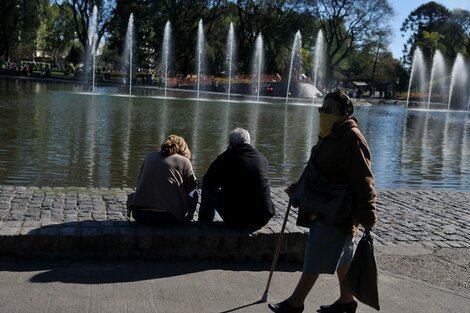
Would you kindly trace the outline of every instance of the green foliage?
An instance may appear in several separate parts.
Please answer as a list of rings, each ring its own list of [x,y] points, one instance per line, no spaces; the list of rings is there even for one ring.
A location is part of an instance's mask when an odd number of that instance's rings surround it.
[[[46,0],[5,0],[4,10],[0,15],[0,53],[8,55],[7,49],[13,46],[32,55],[32,50],[25,47],[26,43],[33,43],[31,47],[37,47],[55,60],[67,55],[67,60],[76,64],[83,61],[83,53],[88,45],[88,30],[90,26],[93,5],[97,5],[99,15],[98,36],[105,39],[101,52],[101,61],[119,68],[122,56],[129,16],[133,12],[136,48],[134,64],[141,68],[151,68],[162,74],[160,63],[164,28],[167,21],[172,23],[172,54],[170,76],[194,74],[198,23],[202,18],[206,40],[206,68],[208,73],[222,76],[226,66],[226,54],[227,36],[230,23],[234,23],[238,64],[234,70],[235,74],[250,74],[255,40],[260,33],[264,37],[265,72],[286,77],[289,69],[291,51],[295,33],[299,30],[302,35],[302,73],[310,76],[312,68],[312,56],[318,31],[323,30],[326,45],[327,79],[358,79],[370,81],[384,77],[395,79],[395,66],[386,50],[390,33],[387,29],[388,18],[392,15],[393,11],[387,0],[274,0],[270,1],[240,0],[57,0],[52,5]],[[453,15],[457,26],[470,21],[464,11]],[[425,29],[430,35],[422,36],[424,45],[435,44],[436,38],[432,30]],[[33,17],[34,24],[21,26],[26,16],[23,12],[42,12]],[[41,4],[39,9],[26,9],[26,1],[29,8]],[[29,40],[18,39],[20,34]],[[16,9],[18,4],[22,6],[21,11]],[[470,52],[470,46],[466,40],[467,48]],[[11,14],[3,14],[5,10]],[[3,29],[15,30],[8,32]]]
[[[352,64],[357,63],[350,59],[354,50],[360,49],[364,46],[373,30],[378,31],[383,30],[387,28],[387,22],[394,11],[387,0],[363,0],[359,1],[351,0],[327,0],[319,1],[311,0],[314,15],[319,18],[319,22],[324,33],[327,53],[327,67],[334,71],[341,72],[341,67],[345,64]]]
[[[0,58],[8,60],[11,53],[16,54],[15,57],[20,58],[25,57],[31,59],[36,49],[37,29],[39,27],[43,5],[48,1],[45,0],[3,0],[0,12]]]
[[[71,63],[77,65],[75,64],[79,64],[83,59],[83,48],[80,46],[73,44],[70,49],[66,57],[66,60]]]
[[[11,45],[16,42],[18,34],[19,27],[20,13],[18,1],[14,0],[6,0],[2,2],[3,7],[0,11],[0,56],[3,59],[9,59],[9,50]]]
[[[38,46],[45,54],[50,56],[54,63],[57,63],[59,56],[63,56],[71,46],[72,41],[74,38],[74,33],[73,26],[68,19],[61,18],[61,9],[58,4],[49,4],[44,7],[44,12],[40,27],[38,31]],[[66,6],[62,10],[69,10]]]
[[[262,3],[258,1],[248,1],[237,1],[238,26],[237,31],[241,52],[240,59],[243,61],[242,68],[244,72],[249,72],[253,49],[256,38],[260,32],[263,36],[265,49],[266,63],[266,71],[272,73],[286,74],[288,70],[290,52],[296,31],[301,30],[303,46],[310,51],[313,46],[318,29],[315,20],[308,12],[303,1],[271,1]]]
[[[161,57],[161,47],[163,39],[163,31],[167,21],[171,21],[173,45],[175,67],[180,72],[187,74],[194,71],[194,61],[198,23],[202,18],[206,34],[212,34],[215,24],[226,8],[227,2],[222,0],[204,1],[200,0],[194,1],[149,1],[139,0],[135,1],[123,0],[117,0],[114,12],[115,20],[110,30],[110,47],[121,52],[124,45],[126,30],[130,13],[134,13],[134,17],[136,33],[137,53],[138,63],[145,67],[158,67]],[[209,38],[206,42],[213,42]]]
[[[93,9],[96,4],[98,12],[97,34],[98,38],[97,42],[100,43],[102,38],[103,37],[114,18],[112,12],[114,8],[114,0],[65,0],[59,1],[55,0],[57,4],[62,4],[58,7],[61,9],[61,14],[63,18],[67,19],[67,22],[74,25],[75,34],[85,51],[90,44],[88,36],[88,32],[91,25]]]
[[[410,13],[403,23],[401,29],[403,37],[409,32],[409,36],[403,50],[405,64],[411,64],[413,54],[415,47],[419,46],[422,50],[424,55],[427,59],[431,59],[436,49],[439,49],[447,59],[453,60],[459,52],[466,56],[470,55],[469,45],[470,33],[469,29],[470,23],[470,12],[463,10],[458,10],[450,11],[444,6],[438,3],[432,1],[420,6]]]

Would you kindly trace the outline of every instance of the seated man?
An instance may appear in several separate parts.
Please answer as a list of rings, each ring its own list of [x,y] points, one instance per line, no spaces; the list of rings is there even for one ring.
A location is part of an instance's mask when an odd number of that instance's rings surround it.
[[[219,213],[225,224],[231,227],[247,229],[258,229],[266,225],[275,212],[271,198],[268,174],[268,160],[250,144],[250,136],[247,130],[240,128],[236,128],[229,133],[229,146],[226,151],[219,155],[211,165],[203,178],[202,199],[199,214],[199,221],[213,221],[215,210]]]

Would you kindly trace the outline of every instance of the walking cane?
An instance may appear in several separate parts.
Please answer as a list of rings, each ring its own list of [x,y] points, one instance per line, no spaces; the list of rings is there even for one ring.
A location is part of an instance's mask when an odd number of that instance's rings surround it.
[[[284,232],[287,221],[291,207],[291,205],[290,201],[289,201],[285,216],[278,241],[270,272],[265,291],[261,299],[262,302],[266,302],[268,298],[268,292],[272,277],[277,261],[280,251],[284,234]]]

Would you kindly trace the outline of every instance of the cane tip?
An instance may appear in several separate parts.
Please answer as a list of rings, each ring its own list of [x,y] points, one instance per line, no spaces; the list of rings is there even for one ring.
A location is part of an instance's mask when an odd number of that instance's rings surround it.
[[[267,291],[265,292],[264,293],[261,299],[261,302],[267,302],[268,296],[268,292]]]

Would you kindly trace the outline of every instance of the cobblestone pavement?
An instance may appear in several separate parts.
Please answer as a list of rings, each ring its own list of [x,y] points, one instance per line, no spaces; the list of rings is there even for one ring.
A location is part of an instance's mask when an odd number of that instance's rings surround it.
[[[378,196],[378,203],[377,203],[379,222],[374,231],[376,235],[376,241],[384,245],[405,244],[429,247],[470,247],[470,193],[466,192],[437,191],[425,190],[380,190]]]
[[[0,238],[3,244],[10,244],[11,250],[18,249],[18,244],[26,250],[35,243],[25,241],[27,237],[41,236],[45,238],[56,237],[87,237],[92,241],[102,236],[120,236],[126,240],[125,236],[142,236],[149,233],[167,238],[185,234],[197,238],[212,236],[222,233],[224,238],[215,243],[208,240],[207,244],[220,248],[223,244],[228,247],[241,246],[240,240],[244,240],[248,237],[255,237],[265,241],[266,251],[271,251],[275,241],[271,235],[276,235],[280,232],[287,205],[287,198],[281,188],[273,188],[272,193],[277,212],[275,218],[264,228],[252,234],[240,233],[229,231],[222,227],[198,229],[195,222],[193,228],[187,227],[161,230],[145,227],[128,222],[125,212],[126,196],[132,189],[80,188],[50,188],[7,186],[0,186]],[[419,190],[379,190],[377,203],[379,222],[374,229],[376,244],[380,246],[391,246],[400,245],[426,247],[470,247],[470,212],[468,208],[470,201],[470,193],[462,192]],[[296,209],[292,209],[287,223],[286,234],[288,243],[298,254],[302,253],[308,230],[295,226]],[[140,248],[154,244],[155,238],[145,244],[140,240],[138,244]],[[256,251],[246,251],[242,253],[266,253],[253,247]],[[56,246],[61,244],[54,239],[50,244]],[[21,238],[22,243],[14,243],[14,238]],[[70,248],[73,242],[65,244],[64,249]]]
[[[374,230],[375,238],[379,244],[390,245],[403,243],[428,247],[470,247],[470,193],[460,192],[421,190],[379,190],[377,203],[379,222]],[[127,219],[125,213],[126,196],[132,189],[80,188],[63,188],[0,186],[0,235],[12,235],[25,234],[31,230],[50,225],[71,222],[85,222],[83,226],[94,225],[94,221],[107,222],[101,225],[110,226],[119,226],[126,225]],[[276,215],[273,222],[268,224],[269,230],[279,233],[287,206],[287,198],[280,188],[272,188],[273,198],[276,208]],[[287,223],[287,230],[296,230],[295,221],[297,210],[293,208]]]

